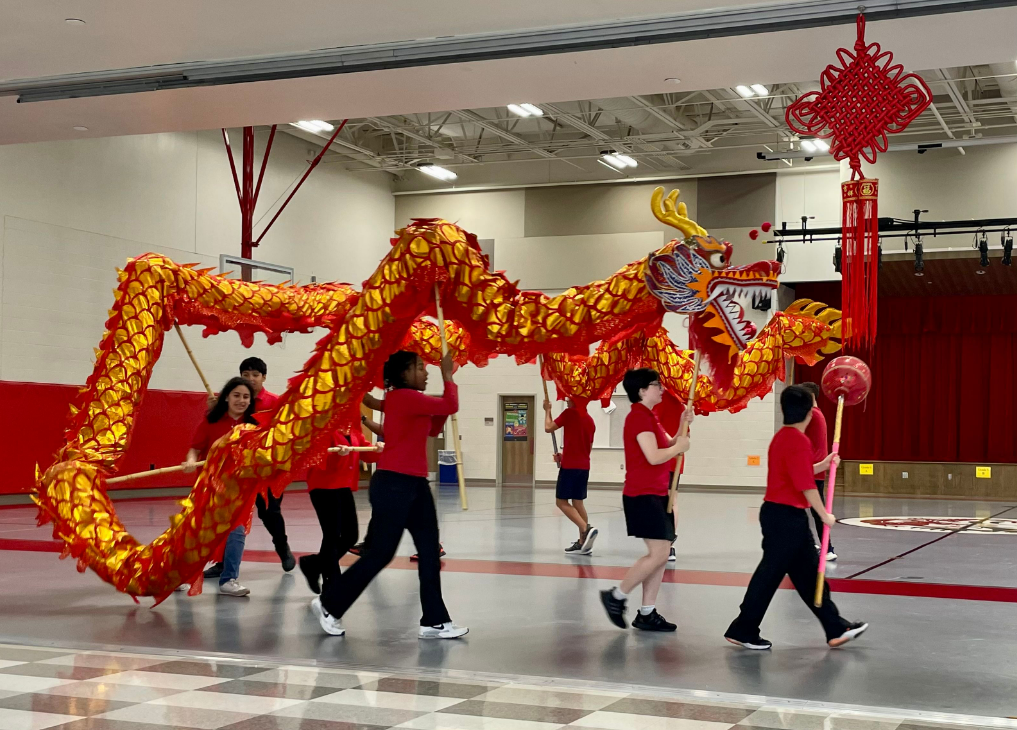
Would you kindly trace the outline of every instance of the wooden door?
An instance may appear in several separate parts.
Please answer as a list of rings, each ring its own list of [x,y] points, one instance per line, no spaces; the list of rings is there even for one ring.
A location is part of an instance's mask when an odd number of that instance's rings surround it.
[[[535,410],[535,396],[500,396],[501,460],[502,484],[506,486],[532,486],[534,478]]]

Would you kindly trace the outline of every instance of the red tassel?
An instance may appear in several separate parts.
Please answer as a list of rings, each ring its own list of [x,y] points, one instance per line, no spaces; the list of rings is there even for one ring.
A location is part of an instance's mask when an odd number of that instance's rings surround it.
[[[842,183],[842,309],[843,315],[842,326],[846,350],[871,356],[877,331],[878,267],[878,180],[861,178]]]

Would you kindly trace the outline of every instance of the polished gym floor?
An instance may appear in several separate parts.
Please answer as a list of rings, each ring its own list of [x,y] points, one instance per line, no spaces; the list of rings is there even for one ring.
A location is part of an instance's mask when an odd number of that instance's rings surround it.
[[[680,495],[678,560],[668,571],[657,605],[662,614],[680,625],[676,635],[648,635],[609,624],[599,603],[598,590],[617,583],[629,563],[641,554],[641,542],[626,536],[618,492],[592,490],[587,508],[600,534],[591,557],[571,557],[562,551],[575,537],[574,528],[555,510],[552,490],[470,488],[470,510],[460,511],[456,489],[442,486],[438,493],[442,540],[447,551],[442,577],[444,594],[454,620],[472,629],[463,641],[425,642],[416,638],[419,607],[410,540],[344,619],[346,637],[324,636],[308,607],[311,595],[299,573],[284,574],[265,531],[256,518],[240,577],[252,594],[242,599],[219,596],[210,581],[200,597],[175,594],[153,610],[147,598],[139,605],[58,556],[47,529],[35,527],[35,507],[8,504],[0,509],[0,640],[12,646],[135,654],[190,661],[237,661],[265,665],[313,666],[324,672],[360,671],[419,680],[554,687],[623,695],[702,699],[751,709],[726,725],[799,728],[908,728],[943,722],[1017,727],[1017,722],[997,719],[1017,715],[1017,637],[1012,629],[1017,615],[1016,533],[1005,528],[932,532],[837,525],[833,536],[839,559],[830,573],[837,603],[846,618],[870,622],[869,633],[841,650],[828,650],[821,629],[793,590],[780,590],[763,625],[763,635],[775,643],[771,653],[746,652],[722,640],[760,553],[757,518],[761,495],[688,489]],[[953,517],[961,527],[976,520],[1017,518],[1015,504],[849,497],[836,502],[837,517]],[[479,720],[456,717],[399,726],[546,730],[566,726],[700,730],[721,727],[693,716],[668,714],[634,724],[601,705],[588,716],[560,721],[510,715]],[[162,530],[175,505],[171,498],[122,500],[117,510],[138,539],[149,540]],[[321,534],[305,491],[289,491],[282,503],[292,547],[296,553],[314,551]],[[10,693],[24,694],[3,678],[5,656],[0,656],[0,707],[27,713]],[[80,715],[73,728],[128,728]],[[750,716],[771,707],[790,708],[764,723]],[[365,492],[358,493],[362,530],[370,517]],[[201,724],[169,723],[181,727],[224,727],[230,722]],[[318,727],[280,722],[249,727]],[[355,727],[395,727],[363,721]],[[463,714],[484,718],[483,709]]]

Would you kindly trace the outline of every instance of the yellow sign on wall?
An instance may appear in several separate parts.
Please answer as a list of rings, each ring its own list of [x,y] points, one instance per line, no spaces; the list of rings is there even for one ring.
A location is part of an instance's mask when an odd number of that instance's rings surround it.
[[[991,478],[991,467],[985,466],[976,467],[976,478],[980,478],[987,479]]]
[[[759,455],[747,455],[747,466],[759,466],[761,462],[761,459]]]
[[[859,464],[859,475],[874,475],[874,464]]]

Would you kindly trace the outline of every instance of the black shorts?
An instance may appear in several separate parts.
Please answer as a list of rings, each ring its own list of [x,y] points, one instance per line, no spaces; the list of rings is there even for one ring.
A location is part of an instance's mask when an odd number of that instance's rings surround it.
[[[628,535],[644,539],[666,540],[675,541],[674,515],[667,513],[668,495],[650,495],[628,496],[623,495],[623,507]]]
[[[581,469],[562,468],[559,470],[556,487],[556,498],[570,500],[585,500],[587,496],[589,474],[589,470]]]

